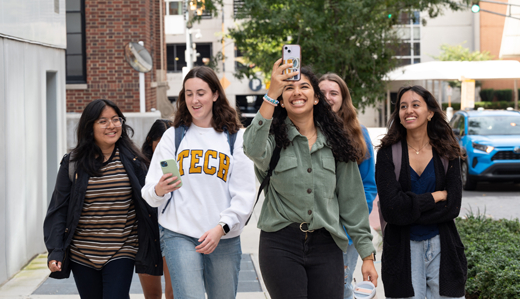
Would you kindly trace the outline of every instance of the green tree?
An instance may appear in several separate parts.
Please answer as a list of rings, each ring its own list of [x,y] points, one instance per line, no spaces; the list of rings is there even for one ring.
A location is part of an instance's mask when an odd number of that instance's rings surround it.
[[[441,53],[439,56],[433,57],[437,60],[444,61],[480,61],[491,60],[494,58],[489,51],[479,52],[481,51],[475,51],[471,52],[468,48],[462,46],[465,42],[461,44],[453,46],[446,44],[441,45]]]
[[[255,76],[255,72],[259,70],[268,77],[275,61],[281,57],[282,45],[288,43],[301,44],[303,65],[310,65],[316,73],[335,72],[344,78],[351,90],[353,100],[358,107],[364,107],[384,97],[386,83],[381,80],[385,74],[395,67],[397,62],[392,58],[394,54],[393,49],[398,41],[396,34],[392,28],[401,12],[427,11],[432,18],[439,15],[443,9],[459,10],[465,8],[456,0],[292,0],[245,0],[243,5],[235,15],[238,25],[230,30],[229,34],[243,54],[246,61],[257,66],[254,68],[243,68],[235,75],[240,78]]]

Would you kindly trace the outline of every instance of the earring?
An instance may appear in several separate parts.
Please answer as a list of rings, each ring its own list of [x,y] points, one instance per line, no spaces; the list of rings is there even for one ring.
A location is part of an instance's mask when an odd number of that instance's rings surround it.
[[[317,100],[313,103],[317,104],[319,102]]]
[[[284,108],[284,104],[282,103],[281,102],[281,107]]]
[[[431,121],[432,118],[428,118],[428,121]]]

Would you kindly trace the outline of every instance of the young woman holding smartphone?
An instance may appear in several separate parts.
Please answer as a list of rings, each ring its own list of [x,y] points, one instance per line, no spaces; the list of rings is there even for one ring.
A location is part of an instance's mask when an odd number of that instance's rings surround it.
[[[366,128],[360,124],[357,118],[357,112],[353,104],[347,85],[341,77],[333,73],[327,73],[320,78],[319,87],[332,109],[343,121],[345,130],[350,137],[350,141],[355,148],[359,149],[361,153],[361,158],[357,162],[362,181],[369,214],[372,210],[372,205],[377,193],[375,178],[375,158],[372,143]],[[344,299],[354,299],[354,287],[352,283],[353,274],[356,267],[359,255],[348,233],[349,243],[347,250],[343,254],[343,259],[345,275],[344,295]]]
[[[125,117],[114,103],[108,100],[95,100],[87,105],[80,118],[77,134],[78,143],[71,153],[62,159],[54,191],[44,224],[44,237],[48,253],[48,265],[52,278],[68,278],[71,270],[81,298],[127,299],[135,265],[136,272],[162,276],[162,262],[159,241],[159,229],[157,221],[157,210],[149,206],[141,196],[141,189],[144,184],[148,160],[134,145],[129,136],[133,131],[125,122]]]
[[[236,298],[241,257],[240,234],[251,212],[255,198],[255,184],[253,164],[244,154],[242,147],[243,141],[243,132],[236,111],[230,106],[220,82],[214,71],[208,67],[202,66],[193,68],[186,76],[177,103],[178,110],[174,122],[174,128],[184,127],[182,136],[176,136],[176,129],[171,128],[165,132],[154,153],[146,179],[146,184],[142,191],[143,196],[153,207],[159,207],[159,220],[161,235],[161,247],[166,259],[170,273],[175,298],[205,298],[205,290],[209,298]],[[182,187],[178,187],[181,181],[168,185],[178,178],[161,172],[160,160],[176,159],[182,180]],[[176,138],[182,139],[176,149]],[[234,143],[229,140],[235,139]]]
[[[443,113],[432,94],[421,86],[409,86],[399,90],[394,112],[391,116],[387,135],[383,138],[377,155],[376,178],[382,214],[387,223],[384,233],[382,264],[382,278],[387,298],[413,298],[417,299],[448,298],[464,298],[467,273],[467,263],[464,253],[464,248],[453,220],[460,214],[462,191],[460,168],[460,147]],[[393,164],[401,161],[399,169]]]
[[[372,244],[366,202],[356,161],[360,158],[359,152],[350,144],[340,118],[335,115],[320,90],[316,76],[306,68],[301,68],[301,81],[285,81],[295,73],[282,75],[283,70],[290,68],[291,64],[280,65],[281,58],[273,66],[270,88],[260,109],[244,135],[244,151],[254,162],[257,176],[261,181],[267,175],[271,158],[276,147],[281,147],[280,158],[271,176],[269,185],[264,191],[265,197],[258,225],[261,230],[259,253],[260,266],[265,284],[272,298],[343,298],[343,251],[347,249],[348,239],[343,228],[347,229],[364,261],[362,269],[364,279],[377,284],[377,275],[373,262],[375,250]]]

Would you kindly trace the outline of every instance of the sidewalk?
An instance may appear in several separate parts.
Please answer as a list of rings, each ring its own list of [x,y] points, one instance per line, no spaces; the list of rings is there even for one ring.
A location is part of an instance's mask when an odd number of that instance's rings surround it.
[[[73,280],[53,280],[47,283],[51,283],[56,286],[56,293],[44,295],[35,293],[46,281],[50,272],[47,268],[46,263],[46,254],[41,254],[31,261],[29,264],[10,280],[0,287],[0,299],[13,299],[17,298],[32,299],[80,299],[79,295],[75,294],[71,291],[63,293],[58,290],[76,290]],[[258,259],[258,249],[260,230],[255,227],[259,216],[262,202],[260,200],[251,218],[250,224],[246,226],[241,236],[242,251],[245,257],[250,259],[254,265],[254,269],[241,269],[237,299],[268,299],[270,298],[267,292],[260,273]],[[144,299],[140,286],[139,281],[134,279],[132,283],[130,299]],[[247,285],[258,284],[259,283],[262,291],[240,291],[241,285],[248,289]],[[356,281],[362,281],[361,268],[362,263],[360,258],[354,274]],[[381,279],[379,279],[376,298],[383,299],[384,295]],[[379,276],[381,267],[380,260],[381,254],[379,249],[378,251],[376,265]],[[375,245],[380,242],[377,233],[373,231]],[[253,272],[248,272],[256,270],[256,278]],[[132,290],[137,290],[135,294]]]

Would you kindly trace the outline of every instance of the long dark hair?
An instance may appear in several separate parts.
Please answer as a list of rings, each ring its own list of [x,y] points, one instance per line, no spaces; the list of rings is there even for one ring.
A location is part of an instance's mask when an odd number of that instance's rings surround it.
[[[166,130],[172,126],[173,126],[173,122],[171,120],[161,119],[157,119],[151,127],[142,146],[142,153],[151,161],[153,154],[153,150],[152,148],[153,142],[161,138]]]
[[[317,77],[308,67],[302,67],[300,73],[311,81],[310,82],[315,94],[319,101],[313,108],[313,116],[316,127],[325,135],[327,144],[331,149],[335,159],[342,162],[353,161],[357,161],[361,156],[359,150],[352,145],[344,129],[343,122],[332,110],[325,97],[319,88],[319,82]],[[270,133],[275,135],[276,144],[280,147],[287,148],[290,144],[287,133],[288,128],[284,121],[287,117],[287,111],[278,105],[275,109],[272,124],[270,128]],[[279,95],[278,101],[283,100],[283,96]]]
[[[142,163],[149,164],[148,160],[137,148],[130,138],[134,133],[133,129],[126,124],[126,119],[123,114],[115,103],[109,100],[103,99],[97,99],[88,104],[82,114],[78,123],[77,136],[78,143],[72,151],[73,155],[73,161],[77,161],[77,168],[82,169],[91,176],[102,176],[100,169],[103,163],[104,156],[100,148],[95,142],[93,131],[93,127],[96,120],[98,120],[105,107],[112,107],[118,116],[124,119],[121,129],[121,137],[116,143],[116,147],[125,148],[129,150],[140,159]]]
[[[352,145],[360,151],[361,157],[357,162],[360,164],[369,157],[367,146],[364,138],[362,129],[357,117],[357,111],[352,102],[351,96],[347,85],[341,77],[334,73],[327,73],[319,79],[320,83],[324,81],[329,81],[337,83],[340,89],[342,97],[342,102],[340,108],[337,113],[339,117],[343,120],[344,126],[347,133],[351,138]]]
[[[432,147],[436,150],[439,155],[451,160],[460,157],[460,148],[451,128],[446,119],[446,116],[431,93],[421,86],[416,85],[412,86],[402,87],[398,92],[397,100],[395,104],[395,108],[390,118],[387,126],[388,132],[381,140],[380,148],[386,148],[398,142],[406,139],[407,131],[401,124],[399,114],[401,97],[408,91],[412,91],[423,98],[427,105],[429,111],[435,112],[433,116],[427,125],[427,133]]]
[[[174,127],[178,127],[182,124],[188,126],[190,126],[192,122],[192,117],[186,105],[185,92],[185,84],[188,79],[199,78],[208,84],[213,93],[218,92],[218,99],[213,103],[212,110],[212,115],[213,119],[212,126],[218,132],[222,132],[224,127],[232,134],[236,133],[242,126],[237,113],[236,110],[231,107],[223,89],[217,76],[211,68],[204,66],[201,66],[191,69],[184,79],[183,83],[183,87],[180,93],[177,102],[177,110],[174,121]]]

